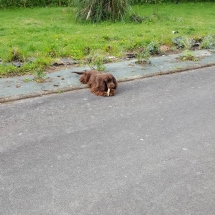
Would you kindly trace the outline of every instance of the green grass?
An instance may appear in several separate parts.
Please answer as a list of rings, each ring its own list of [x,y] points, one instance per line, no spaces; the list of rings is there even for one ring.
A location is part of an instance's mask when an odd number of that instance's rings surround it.
[[[90,50],[91,53],[101,53],[105,55],[110,55],[121,56],[127,51],[143,47],[152,42],[174,46],[171,39],[177,36],[194,37],[203,37],[207,35],[215,35],[215,24],[214,20],[215,14],[215,3],[184,3],[180,4],[167,4],[134,6],[130,12],[134,11],[138,16],[147,16],[151,19],[142,23],[120,22],[115,23],[105,22],[97,24],[81,23],[74,22],[74,8],[33,8],[0,10],[0,58],[3,62],[0,66],[0,77],[33,73],[38,67],[43,68],[47,66],[57,58],[62,57],[71,57],[75,59],[83,59],[89,53],[85,50]],[[15,59],[17,59],[23,62],[23,66],[19,68],[6,64]],[[33,57],[37,59],[32,64],[28,59]],[[180,34],[172,34],[176,29]]]

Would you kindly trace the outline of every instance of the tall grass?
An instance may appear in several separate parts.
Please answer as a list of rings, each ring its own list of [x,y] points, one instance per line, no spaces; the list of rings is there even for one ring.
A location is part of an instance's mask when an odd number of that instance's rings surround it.
[[[127,11],[128,4],[128,0],[74,0],[74,5],[78,6],[77,7],[77,16],[76,16],[78,20],[89,20],[93,22],[98,22],[106,20],[116,21],[119,20],[123,20]]]

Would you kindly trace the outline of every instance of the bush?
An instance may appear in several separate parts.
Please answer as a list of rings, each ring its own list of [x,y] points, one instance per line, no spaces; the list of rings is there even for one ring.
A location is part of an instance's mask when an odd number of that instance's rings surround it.
[[[97,22],[107,20],[115,21],[118,20],[123,20],[127,11],[128,4],[128,0],[74,0],[74,2],[77,7],[77,19],[82,21],[87,20],[89,20],[93,22]]]
[[[211,35],[207,35],[209,36],[204,37],[200,47],[204,49],[210,49],[215,47],[215,37]]]

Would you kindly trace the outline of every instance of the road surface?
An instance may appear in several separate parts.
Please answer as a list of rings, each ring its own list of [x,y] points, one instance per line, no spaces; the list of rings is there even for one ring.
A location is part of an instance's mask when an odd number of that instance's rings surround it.
[[[118,94],[114,97],[104,98],[95,96],[87,89],[60,94],[25,100],[0,105],[0,214],[5,215],[166,215],[215,215],[215,67],[209,68],[127,82],[119,84]]]

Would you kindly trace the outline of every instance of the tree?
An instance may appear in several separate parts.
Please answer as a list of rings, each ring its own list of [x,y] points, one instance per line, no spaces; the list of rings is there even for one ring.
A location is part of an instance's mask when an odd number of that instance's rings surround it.
[[[123,20],[127,11],[128,5],[128,0],[74,0],[76,5],[77,5],[77,19],[82,20],[88,20],[93,22],[97,22],[107,20],[115,21],[119,20]]]

